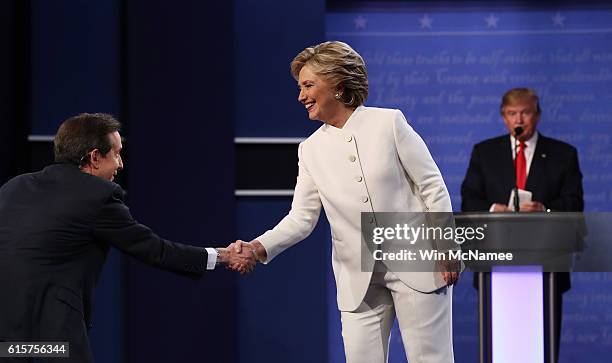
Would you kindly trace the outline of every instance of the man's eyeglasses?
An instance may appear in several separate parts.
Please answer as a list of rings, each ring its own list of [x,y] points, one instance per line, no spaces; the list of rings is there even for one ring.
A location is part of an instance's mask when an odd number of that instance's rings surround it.
[[[95,150],[95,149],[88,152],[84,155],[81,158],[79,164],[80,166],[84,166],[88,164],[89,162],[90,156]]]

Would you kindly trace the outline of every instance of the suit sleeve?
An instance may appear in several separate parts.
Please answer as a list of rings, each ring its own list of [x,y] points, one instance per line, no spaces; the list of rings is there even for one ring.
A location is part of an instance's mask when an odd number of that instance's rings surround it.
[[[549,203],[546,208],[556,211],[571,211],[576,212],[583,211],[584,207],[582,181],[582,174],[579,165],[577,152],[575,148],[571,147],[570,151],[567,158],[566,168],[562,176],[561,187],[559,196]]]
[[[309,236],[318,221],[321,209],[321,202],[317,187],[313,180],[304,163],[302,156],[303,143],[299,145],[298,152],[298,175],[291,208],[288,214],[271,230],[256,238],[265,247],[267,254],[267,259],[265,263],[269,262],[280,253]]]
[[[207,255],[206,250],[202,248],[173,242],[165,240],[156,235],[150,228],[135,221],[131,215],[129,209],[123,202],[123,192],[118,185],[97,216],[93,230],[94,238],[99,241],[111,244],[123,252],[147,264],[158,268],[193,277],[199,277],[206,268]]]
[[[486,199],[484,174],[482,170],[481,158],[478,146],[475,146],[472,152],[467,172],[461,187],[461,195],[462,203],[461,210],[465,212],[488,211],[490,208],[492,203]]]
[[[417,189],[418,194],[429,212],[452,212],[451,200],[442,176],[426,145],[422,139],[412,128],[408,123],[401,111],[397,110],[394,120],[394,132],[395,142],[401,164],[408,175],[415,185]]]

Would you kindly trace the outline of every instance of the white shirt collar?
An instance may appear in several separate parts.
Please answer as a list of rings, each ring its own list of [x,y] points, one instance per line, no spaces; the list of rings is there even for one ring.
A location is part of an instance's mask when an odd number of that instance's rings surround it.
[[[537,144],[537,141],[539,137],[539,132],[535,131],[532,137],[526,141],[525,140],[526,148],[526,152],[531,152],[531,153],[535,152],[535,148]],[[514,136],[510,135],[511,146],[514,151],[514,149],[516,144],[516,140]]]

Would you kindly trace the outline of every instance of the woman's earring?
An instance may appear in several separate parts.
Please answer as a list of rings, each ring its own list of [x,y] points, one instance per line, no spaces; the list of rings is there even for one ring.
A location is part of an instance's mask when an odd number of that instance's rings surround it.
[[[333,96],[338,100],[341,98],[341,94],[339,93],[337,93]]]

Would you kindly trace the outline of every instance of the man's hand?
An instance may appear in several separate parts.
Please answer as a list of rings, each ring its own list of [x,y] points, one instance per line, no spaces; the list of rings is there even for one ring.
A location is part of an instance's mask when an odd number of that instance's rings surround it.
[[[240,252],[236,252],[236,250],[231,248],[218,248],[219,254],[220,263],[224,264],[228,268],[243,274],[249,273],[253,271],[257,262],[256,256],[252,250],[245,248]]]
[[[248,265],[245,265],[239,261],[235,263],[228,264],[228,268],[241,273],[244,274],[252,271],[258,261],[262,262],[267,259],[267,253],[264,247],[259,241],[255,240],[249,243],[241,240],[237,240],[226,248],[233,253],[240,256],[248,256],[254,260],[252,266]]]
[[[491,209],[491,212],[507,212],[511,210],[505,205],[497,203],[495,203]]]
[[[267,252],[262,244],[258,240],[254,240],[250,242],[246,242],[241,240],[237,240],[237,241],[233,243],[228,246],[229,249],[234,249],[236,253],[241,253],[244,248],[246,248],[253,251],[258,261],[262,262],[266,261],[267,257]]]
[[[532,201],[528,202],[525,202],[520,204],[520,212],[542,212],[546,211],[546,210],[545,206],[541,203],[536,201]]]

